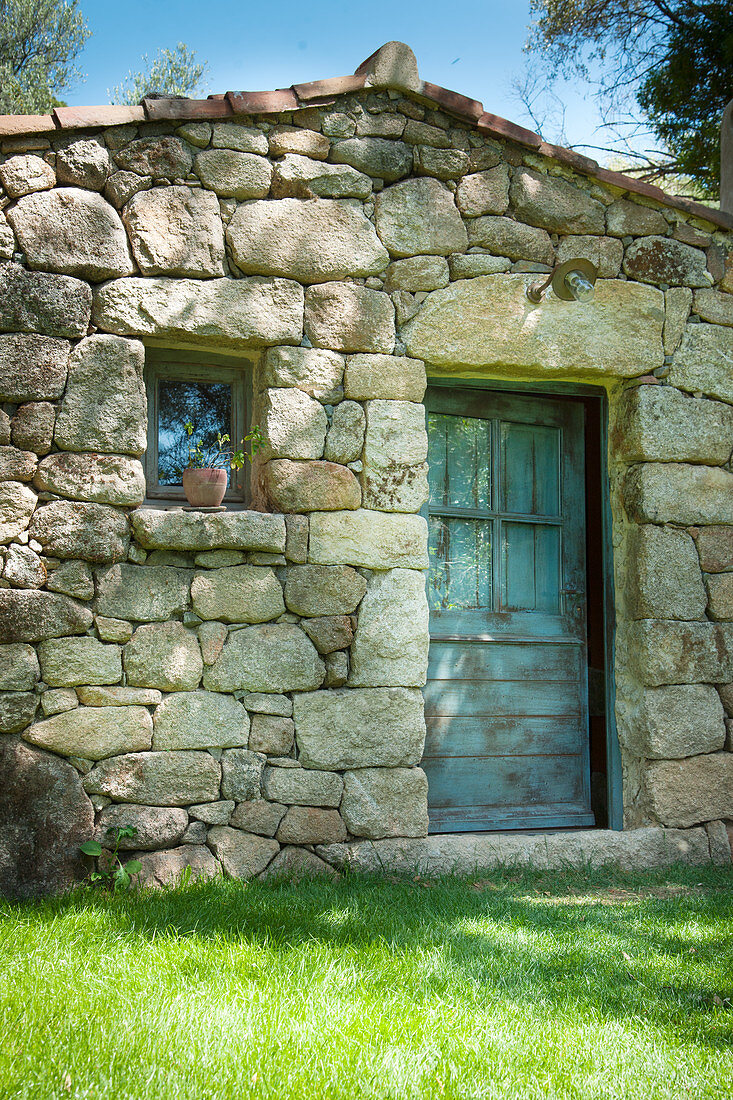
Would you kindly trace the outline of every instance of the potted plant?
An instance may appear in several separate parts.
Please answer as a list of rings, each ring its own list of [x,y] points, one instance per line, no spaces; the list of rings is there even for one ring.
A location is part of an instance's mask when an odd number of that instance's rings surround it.
[[[214,444],[206,445],[202,439],[193,440],[194,426],[189,420],[185,425],[188,441],[188,464],[182,471],[182,482],[185,495],[191,507],[214,508],[220,506],[226,490],[229,470],[240,470],[247,460],[251,463],[255,454],[261,449],[266,439],[256,424],[240,443],[238,449],[234,450],[227,446],[231,441],[229,435],[218,433]],[[245,450],[246,442],[251,445],[249,450]]]

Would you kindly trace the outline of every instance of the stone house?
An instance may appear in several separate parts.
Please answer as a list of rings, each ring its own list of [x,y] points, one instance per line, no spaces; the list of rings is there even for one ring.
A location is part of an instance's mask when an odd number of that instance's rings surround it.
[[[138,107],[55,108],[52,116],[0,118],[0,878],[5,893],[23,896],[63,887],[85,872],[76,846],[120,824],[134,824],[145,882],[167,882],[183,869],[236,876],[356,868],[459,870],[519,860],[542,866],[610,859],[641,866],[679,859],[731,861],[728,827],[733,814],[733,217],[622,176],[485,111],[481,104],[422,80],[410,49],[390,42],[351,75],[269,92],[229,93],[201,101],[149,97]],[[223,512],[185,510],[176,462],[192,407],[200,423],[240,437],[256,422],[267,438],[252,467],[232,476]]]

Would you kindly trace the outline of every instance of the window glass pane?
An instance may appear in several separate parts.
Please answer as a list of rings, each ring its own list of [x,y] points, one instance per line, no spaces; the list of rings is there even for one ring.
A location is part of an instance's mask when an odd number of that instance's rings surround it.
[[[429,554],[430,564],[428,594],[430,607],[435,610],[491,608],[491,522],[432,516],[429,522]]]
[[[491,497],[490,474],[490,422],[481,419],[434,413],[428,414],[428,449],[430,505],[489,509]]]
[[[190,421],[194,425],[193,440],[202,439],[205,447],[213,447],[216,452],[216,437],[218,432],[231,435],[232,419],[232,386],[225,383],[212,383],[160,378],[158,382],[158,484],[163,485],[181,485],[182,471],[187,464],[190,441],[185,428],[186,421]]]
[[[501,426],[501,511],[527,515],[558,515],[560,504],[560,431],[556,428],[536,425],[504,422]]]
[[[504,523],[502,535],[502,565],[503,579],[502,610],[509,611],[523,610],[554,613],[559,612],[560,587],[560,527],[528,523]]]

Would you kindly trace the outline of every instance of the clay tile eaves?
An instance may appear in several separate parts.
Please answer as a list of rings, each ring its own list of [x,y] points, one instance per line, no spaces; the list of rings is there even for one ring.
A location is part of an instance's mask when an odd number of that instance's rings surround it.
[[[143,106],[101,105],[97,106],[60,107],[53,109],[53,117],[58,127],[62,130],[101,126],[110,126],[123,124],[144,122],[146,117]]]
[[[478,121],[477,126],[479,132],[507,139],[533,149],[538,149],[543,142],[539,135],[490,112],[483,112]]]
[[[353,75],[315,81],[293,85],[292,89],[299,100],[309,103],[313,101],[327,98],[342,94],[352,93],[364,89],[367,79],[362,75]]]
[[[383,45],[361,63],[354,74],[295,84],[288,88],[265,91],[231,91],[204,99],[166,98],[145,98],[140,106],[131,107],[111,105],[55,108],[50,116],[0,116],[0,140],[5,139],[3,150],[21,136],[50,134],[55,131],[112,126],[146,121],[188,121],[226,118],[235,115],[273,115],[290,113],[302,107],[333,103],[338,96],[372,88],[384,88],[409,95],[475,127],[479,133],[513,142],[599,181],[629,193],[651,198],[666,206],[682,210],[715,225],[733,230],[733,215],[690,200],[669,195],[654,185],[599,167],[596,161],[573,150],[547,143],[536,133],[484,110],[481,102],[421,79],[414,52],[404,43],[392,41]]]
[[[483,115],[483,104],[479,101],[474,100],[461,94],[431,83],[424,80],[421,84],[421,96],[440,107],[447,113],[451,114],[471,123],[476,124]]]
[[[233,112],[229,103],[224,96],[216,98],[212,97],[202,100],[198,100],[179,98],[152,99],[147,97],[143,98],[143,106],[148,119],[153,120],[177,120],[218,119],[231,116]]]
[[[599,169],[598,163],[594,160],[565,147],[557,146],[541,141],[537,149],[540,154],[556,160],[569,166],[585,174],[594,175]]]
[[[49,115],[38,116],[34,115],[0,115],[0,138],[21,135],[42,134],[52,132],[56,129],[53,117]]]
[[[278,114],[295,110],[300,105],[292,88],[269,91],[257,91],[253,92],[245,91],[234,92],[230,91],[225,94],[227,100],[236,114]]]

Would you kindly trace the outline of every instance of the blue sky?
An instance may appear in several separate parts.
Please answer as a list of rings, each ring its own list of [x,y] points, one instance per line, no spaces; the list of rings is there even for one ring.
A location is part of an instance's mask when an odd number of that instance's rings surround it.
[[[72,105],[108,102],[108,90],[122,81],[130,69],[141,68],[140,57],[182,41],[210,63],[207,92],[268,89],[302,81],[353,72],[360,62],[390,38],[407,42],[416,53],[422,77],[480,100],[488,111],[528,124],[520,104],[510,96],[510,81],[527,63],[522,50],[530,17],[528,0],[369,0],[364,4],[340,0],[261,0],[255,4],[232,0],[126,1],[122,6],[103,0],[81,0],[81,7],[92,33],[80,61],[86,79],[63,97]],[[579,85],[564,86],[568,107],[566,128],[571,143],[593,142],[598,111]]]

